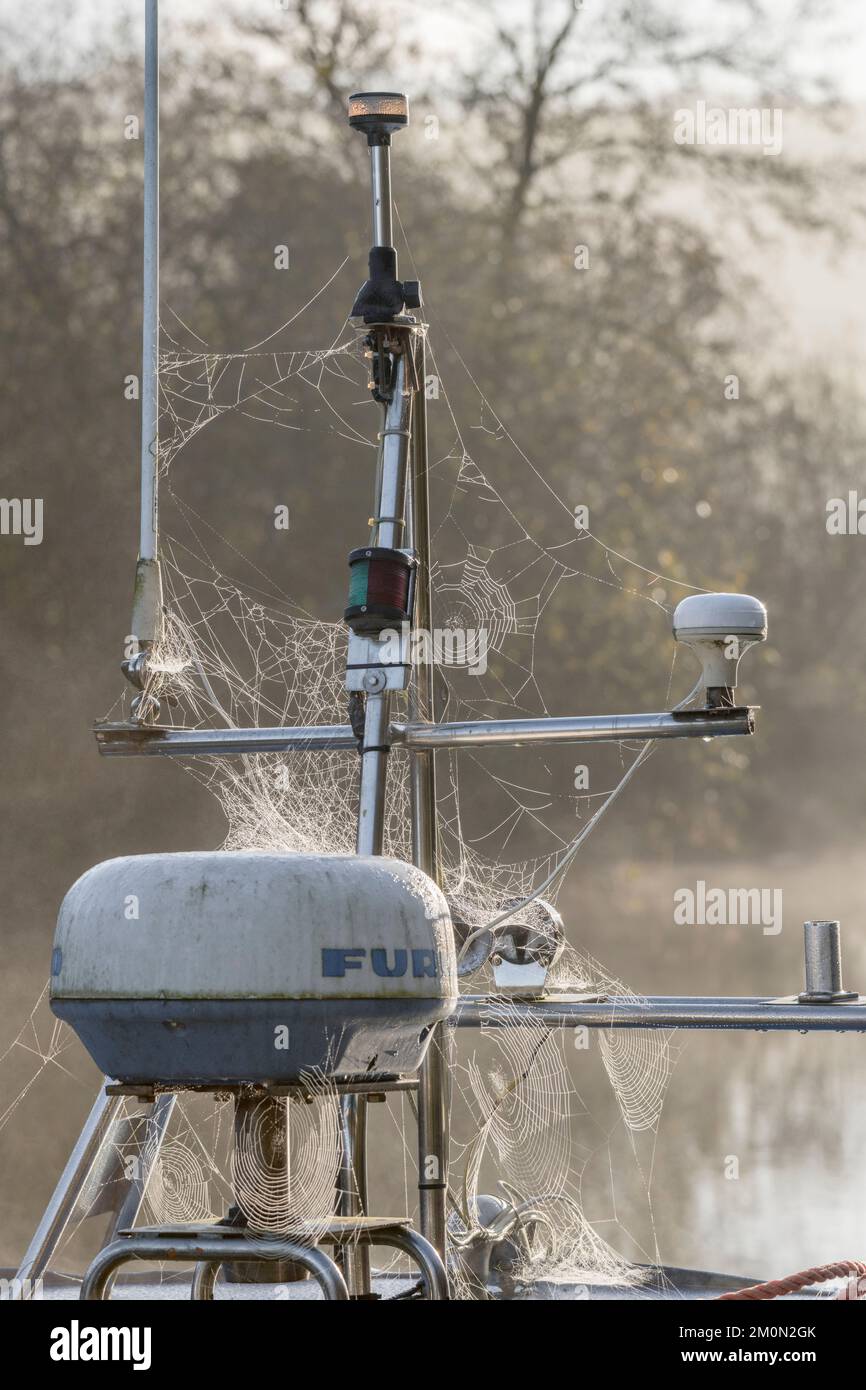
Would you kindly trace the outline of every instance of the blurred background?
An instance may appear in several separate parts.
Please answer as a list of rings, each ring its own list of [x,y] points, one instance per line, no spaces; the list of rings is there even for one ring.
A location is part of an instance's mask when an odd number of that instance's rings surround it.
[[[479,465],[526,529],[549,549],[574,543],[573,508],[589,507],[594,582],[559,586],[533,666],[553,715],[664,708],[672,669],[668,611],[692,586],[757,593],[770,609],[770,641],[745,661],[743,698],[762,706],[757,739],[661,748],[576,863],[559,898],[571,940],[642,993],[791,993],[800,988],[803,919],[842,918],[848,986],[866,990],[866,911],[862,843],[866,812],[865,539],[827,533],[827,503],[862,489],[866,287],[862,166],[866,21],[857,3],[508,0],[373,4],[370,0],[257,0],[220,6],[177,0],[162,5],[161,232],[163,315],[224,353],[261,341],[315,299],[279,342],[300,351],[333,343],[365,272],[369,217],[366,161],[343,116],[348,92],[383,87],[409,91],[413,123],[394,150],[402,273],[419,272],[445,397],[430,401],[434,459],[451,451],[455,411]],[[90,864],[115,854],[219,846],[226,830],[219,804],[175,764],[99,760],[90,728],[120,696],[137,532],[138,403],[125,398],[124,379],[140,370],[142,140],[126,138],[128,115],[142,113],[142,6],[84,0],[28,11],[0,1],[1,495],[44,499],[43,543],[2,535],[3,891],[0,1055],[22,1032],[46,978],[56,909],[68,885]],[[610,1159],[619,1114],[600,1071],[579,1084],[595,1118],[583,1180],[586,1214],[622,1253],[764,1275],[865,1251],[862,1157],[866,1138],[862,1042],[854,1038],[696,1035],[676,1039],[676,1064],[658,1136],[635,1191],[618,1191]],[[370,470],[325,429],[289,435],[230,417],[184,452],[184,496],[309,612],[334,622],[343,608],[345,557],[369,511]],[[24,1071],[0,1090],[0,1264],[21,1253],[91,1100],[97,1076],[82,1057],[43,1071],[18,1105]],[[784,929],[675,926],[672,894],[696,882],[783,890]],[[698,105],[781,112],[782,148],[677,143],[675,113]],[[554,796],[571,788],[569,750],[549,764]],[[483,539],[493,552],[511,539],[498,508]],[[293,517],[288,539],[273,529],[274,505],[286,501]],[[273,248],[285,244],[291,267],[277,273]]]

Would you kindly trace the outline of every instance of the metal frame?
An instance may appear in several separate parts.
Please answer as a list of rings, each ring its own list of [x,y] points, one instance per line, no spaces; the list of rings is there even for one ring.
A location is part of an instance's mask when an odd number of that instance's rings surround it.
[[[414,753],[444,748],[472,748],[485,746],[623,741],[644,742],[661,739],[752,736],[755,726],[755,711],[751,708],[512,720],[466,721],[439,723],[413,719],[405,723],[393,722],[387,726],[387,740],[392,746]],[[99,752],[104,756],[232,756],[262,753],[356,748],[357,739],[350,725],[219,729],[189,729],[127,724],[100,724],[94,730]],[[416,604],[424,583],[420,574],[416,580]]]
[[[420,1269],[428,1301],[448,1300],[448,1280],[444,1263],[432,1244],[402,1220],[383,1217],[373,1219],[336,1217],[321,1231],[304,1230],[277,1237],[258,1235],[242,1229],[219,1225],[139,1228],[125,1231],[97,1254],[85,1274],[79,1293],[80,1301],[107,1300],[113,1279],[121,1265],[133,1259],[197,1264],[190,1292],[192,1301],[211,1301],[220,1267],[224,1264],[272,1262],[277,1266],[288,1263],[301,1266],[310,1272],[320,1285],[327,1301],[347,1301],[351,1294],[337,1263],[317,1247],[316,1241],[331,1244],[346,1258],[362,1253],[369,1264],[369,1248],[374,1245],[397,1249],[414,1260]]]
[[[866,998],[840,1004],[763,999],[554,997],[504,1002],[484,996],[462,996],[453,1019],[436,1027],[419,1079],[418,1136],[421,1236],[398,1223],[384,1228],[366,1218],[366,1094],[342,1095],[343,1157],[336,1183],[337,1213],[352,1226],[352,1238],[335,1237],[353,1294],[369,1291],[369,1244],[391,1243],[419,1260],[432,1298],[445,1298],[446,1210],[452,1028],[498,1026],[520,1019],[545,1027],[733,1028],[866,1031]],[[422,664],[412,671],[407,722],[390,720],[391,690],[401,686],[395,672],[371,666],[363,681],[366,700],[358,801],[357,854],[382,853],[388,758],[391,747],[405,750],[410,760],[413,862],[441,884],[436,821],[435,750],[540,744],[751,736],[756,719],[753,709],[730,708],[542,719],[436,722],[431,667]],[[405,317],[392,324],[371,326],[380,364],[388,353],[394,371],[384,405],[374,516],[383,518],[370,542],[399,549],[409,540],[417,561],[413,614],[415,626],[431,629],[429,506],[424,327]],[[144,649],[158,637],[161,594],[158,553],[158,289],[159,277],[158,128],[158,0],[146,0],[144,284],[142,362],[141,523],[133,628]],[[129,1258],[204,1260],[207,1267],[196,1275],[194,1297],[210,1298],[218,1264],[226,1260],[290,1260],[309,1268],[332,1300],[350,1296],[337,1266],[323,1254],[293,1240],[263,1242],[223,1227],[184,1234],[130,1231],[108,1244],[91,1264],[80,1296],[104,1298],[113,1272]],[[96,726],[98,750],[104,756],[216,756],[357,747],[357,736],[351,725],[217,730],[160,728],[141,723]],[[19,1278],[36,1278],[46,1267],[109,1133],[118,1097],[100,1093],[19,1270]],[[392,245],[390,150],[385,142],[371,145],[373,245]],[[158,1095],[148,1121],[157,1151],[171,1112],[173,1095]],[[135,1219],[144,1189],[133,1183],[118,1207],[112,1230]]]
[[[346,1284],[334,1261],[314,1246],[290,1239],[265,1240],[248,1236],[235,1235],[229,1240],[216,1226],[208,1233],[181,1234],[140,1230],[123,1235],[102,1249],[93,1260],[86,1273],[79,1294],[80,1301],[97,1301],[109,1298],[112,1278],[123,1264],[135,1258],[159,1262],[214,1262],[217,1267],[228,1260],[239,1263],[257,1263],[263,1260],[290,1261],[304,1266],[319,1283],[327,1301],[347,1301],[349,1296]],[[200,1285],[194,1284],[192,1295],[202,1298],[212,1297],[212,1292],[199,1292]]]
[[[354,1255],[362,1255],[369,1267],[369,1251],[374,1244],[396,1249],[407,1255],[416,1262],[421,1272],[428,1301],[446,1301],[449,1297],[447,1272],[442,1258],[429,1241],[404,1222],[381,1218],[347,1220],[342,1227],[334,1221],[319,1238],[324,1243],[335,1245],[337,1265],[341,1256],[347,1261]],[[198,1265],[194,1275],[191,1296],[193,1300],[211,1300],[221,1262],[211,1261]],[[261,1250],[261,1241],[256,1244]]]
[[[109,1149],[113,1142],[113,1129],[120,1116],[121,1098],[100,1090],[16,1273],[16,1298],[27,1299],[27,1292],[45,1272],[92,1175],[107,1159]],[[128,1178],[118,1189],[116,1208],[109,1229],[109,1240],[122,1227],[133,1223],[141,1207],[151,1167],[159,1151],[175,1102],[173,1094],[156,1097],[149,1115],[142,1117],[144,1132],[138,1143],[140,1162],[137,1174]]]
[[[866,1032],[866,996],[858,996],[853,1003],[800,1004],[798,996],[775,998],[746,997],[634,996],[630,995],[608,998],[553,995],[530,1001],[480,995],[462,995],[449,1026],[461,1028],[493,1028],[522,1022],[551,1029],[586,1027],[591,1028],[674,1028],[725,1030]]]
[[[390,717],[392,693],[409,675],[371,665],[362,678],[365,697],[356,850],[362,856],[382,853],[389,755],[392,748],[404,748],[410,759],[412,861],[441,885],[436,815],[435,749],[485,746],[684,737],[749,736],[754,730],[754,713],[750,708],[543,719],[436,722],[432,669],[421,663],[410,674],[407,722],[393,722]],[[405,318],[392,325],[372,325],[370,343],[380,365],[389,357],[392,373],[386,390],[383,380],[383,416],[373,516],[378,519],[369,543],[397,548],[407,544],[416,558],[412,625],[428,632],[432,627],[432,613],[426,394],[425,328]],[[102,755],[223,756],[303,749],[355,748],[357,732],[349,725],[268,729],[190,730],[103,724],[95,732]],[[441,1024],[434,1031],[418,1080],[418,1183],[421,1231],[444,1259],[446,1254],[446,1200],[448,1179],[451,1029]],[[337,1180],[337,1211],[347,1217],[360,1217],[366,1209],[366,1098],[348,1095],[341,1099],[343,1158]],[[389,142],[370,148],[373,246],[392,244],[392,221]],[[343,1268],[353,1294],[370,1290],[367,1250],[344,1254]]]

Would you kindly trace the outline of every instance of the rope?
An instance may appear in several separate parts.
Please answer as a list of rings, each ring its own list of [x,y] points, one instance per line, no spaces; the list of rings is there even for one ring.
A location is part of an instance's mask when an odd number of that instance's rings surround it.
[[[859,1278],[866,1277],[866,1263],[854,1260],[843,1260],[838,1262],[808,1269],[779,1280],[774,1280],[754,1285],[738,1291],[723,1294],[717,1301],[748,1300],[769,1300],[797,1292],[809,1286],[832,1279],[853,1275]]]

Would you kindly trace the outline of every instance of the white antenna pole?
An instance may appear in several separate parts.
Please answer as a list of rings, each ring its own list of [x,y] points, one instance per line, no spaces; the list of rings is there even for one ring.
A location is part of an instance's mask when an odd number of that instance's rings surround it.
[[[159,89],[158,0],[145,0],[145,61],[143,315],[141,395],[141,493],[139,553],[136,575],[132,631],[142,647],[156,642],[160,636],[162,611],[162,585],[157,549],[158,525],[158,385],[159,315]]]

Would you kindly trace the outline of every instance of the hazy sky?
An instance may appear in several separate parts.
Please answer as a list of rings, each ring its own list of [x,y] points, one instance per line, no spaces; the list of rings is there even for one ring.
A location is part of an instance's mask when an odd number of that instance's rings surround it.
[[[863,100],[866,81],[866,5],[863,0],[819,0],[831,17],[817,29],[824,41],[816,45],[813,29],[797,60],[804,74],[825,73],[833,78],[844,95],[853,102]],[[447,58],[461,39],[470,41],[485,29],[485,13],[494,10],[503,19],[511,17],[517,26],[528,11],[528,0],[443,0],[432,5],[420,0],[391,1],[367,0],[367,8],[381,13],[384,24],[402,10],[411,12],[412,22],[429,49],[431,64]],[[240,10],[249,17],[270,17],[281,8],[280,0],[235,0],[216,7],[213,0],[161,0],[161,17],[169,32],[173,21],[208,19],[217,26],[220,11]],[[729,15],[744,16],[748,7],[740,0],[688,0],[686,9],[697,30],[709,34],[727,23]],[[79,0],[73,9],[79,16],[75,22],[84,30],[120,13],[143,16],[144,0]],[[793,18],[801,0],[762,0],[763,8],[783,32],[796,32]],[[21,0],[0,0],[0,14],[12,21],[21,18]],[[606,0],[582,0],[587,25],[591,27],[594,7],[603,7]],[[681,13],[682,5],[670,0],[670,13]],[[635,9],[640,10],[642,0],[635,0]]]
[[[831,351],[848,357],[853,365],[866,365],[866,261],[859,246],[845,250],[787,237],[781,243],[751,244],[745,249],[749,266],[779,302],[779,312],[790,320],[806,351]],[[793,60],[806,79],[824,74],[851,104],[850,137],[840,136],[846,151],[859,155],[866,144],[866,0],[825,0],[822,7],[831,16],[799,42],[799,32],[793,19],[799,0],[763,0],[763,7],[783,37],[794,37]],[[404,35],[409,29],[423,40],[425,73],[453,75],[454,55],[489,37],[489,13],[492,8],[501,20],[512,19],[516,27],[529,11],[529,0],[415,0],[365,1],[367,8],[381,14],[383,24],[397,21],[393,51],[397,56],[392,71],[368,75],[371,83],[410,86],[411,70],[405,59]],[[163,52],[182,40],[182,27],[187,21],[205,20],[213,33],[230,13],[241,11],[249,18],[271,18],[281,9],[280,0],[227,0],[220,6],[211,0],[162,0],[160,7]],[[63,60],[75,45],[66,40],[77,35],[83,47],[98,29],[125,14],[143,27],[144,0],[79,0],[63,9]],[[749,7],[738,0],[688,0],[686,11],[697,33],[711,37],[720,24],[743,21]],[[808,151],[821,136],[812,122],[785,111],[785,151],[800,154]],[[23,24],[21,0],[0,0],[0,17],[16,30]],[[588,34],[598,10],[606,0],[582,0]],[[41,11],[41,22],[56,25],[61,17],[52,5]],[[682,14],[682,0],[667,0],[670,14]],[[727,93],[707,93],[708,100],[725,101]],[[286,13],[287,39],[291,42],[291,17]],[[838,146],[829,145],[826,156],[832,159]]]

